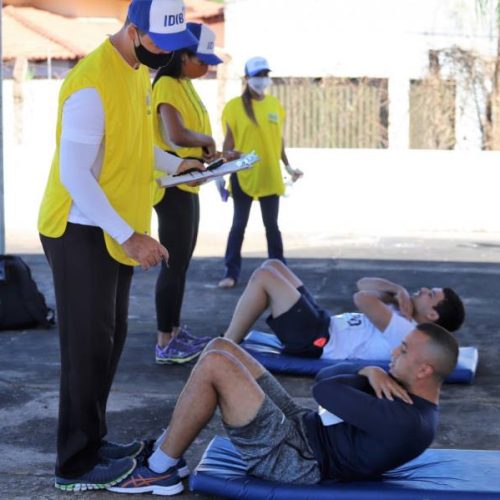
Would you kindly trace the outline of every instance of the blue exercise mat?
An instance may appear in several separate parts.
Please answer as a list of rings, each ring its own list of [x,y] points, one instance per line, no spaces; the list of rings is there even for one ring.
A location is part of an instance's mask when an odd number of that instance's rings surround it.
[[[404,467],[420,465],[418,469],[413,469],[409,479],[376,481],[359,481],[347,483],[326,482],[316,485],[298,486],[262,480],[246,475],[245,464],[228,438],[216,436],[208,446],[199,464],[190,478],[190,489],[194,491],[228,498],[270,500],[373,500],[415,500],[456,499],[471,500],[500,499],[500,451],[430,449]]]
[[[271,372],[295,374],[309,376],[315,376],[321,369],[345,362],[345,360],[311,359],[281,354],[282,345],[279,339],[273,334],[252,330],[245,338],[241,345]],[[455,369],[447,379],[446,383],[456,383],[469,384],[473,382],[478,362],[478,350],[474,347],[460,347],[459,360]],[[372,360],[346,360],[360,367],[372,365],[388,369],[388,361]]]

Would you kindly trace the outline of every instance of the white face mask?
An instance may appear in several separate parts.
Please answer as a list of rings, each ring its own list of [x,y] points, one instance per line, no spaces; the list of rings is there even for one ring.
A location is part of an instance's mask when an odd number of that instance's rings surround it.
[[[271,78],[267,77],[252,77],[248,79],[248,84],[253,91],[260,95],[262,95],[267,88],[268,88],[271,83]]]

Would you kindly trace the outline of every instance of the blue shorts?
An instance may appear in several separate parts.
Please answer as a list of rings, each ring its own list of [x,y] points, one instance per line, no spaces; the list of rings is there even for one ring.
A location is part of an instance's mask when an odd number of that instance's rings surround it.
[[[284,345],[283,353],[302,357],[317,358],[321,357],[324,347],[329,339],[330,313],[317,305],[310,294],[302,286],[298,290],[301,294],[300,298],[289,310],[275,318],[270,315],[266,321],[271,329]]]

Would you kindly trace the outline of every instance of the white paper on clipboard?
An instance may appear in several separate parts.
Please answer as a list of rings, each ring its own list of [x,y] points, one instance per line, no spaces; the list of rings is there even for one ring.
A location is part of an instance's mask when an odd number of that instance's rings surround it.
[[[163,187],[169,187],[200,180],[208,180],[245,169],[251,168],[260,158],[254,152],[252,152],[239,158],[239,159],[224,163],[224,164],[212,171],[200,171],[177,175],[166,175],[156,180]]]

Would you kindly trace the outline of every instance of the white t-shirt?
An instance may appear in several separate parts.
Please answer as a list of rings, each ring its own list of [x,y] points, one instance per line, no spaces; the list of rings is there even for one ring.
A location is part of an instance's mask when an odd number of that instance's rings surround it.
[[[329,329],[330,338],[323,350],[322,358],[329,359],[356,359],[379,360],[389,360],[393,349],[400,345],[401,341],[414,329],[417,323],[402,316],[394,306],[388,306],[392,312],[391,320],[383,333],[362,313],[348,313],[332,316]]]

